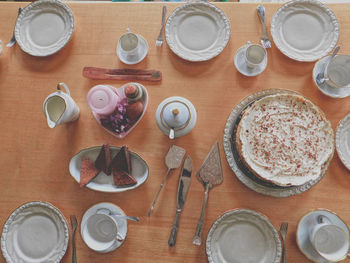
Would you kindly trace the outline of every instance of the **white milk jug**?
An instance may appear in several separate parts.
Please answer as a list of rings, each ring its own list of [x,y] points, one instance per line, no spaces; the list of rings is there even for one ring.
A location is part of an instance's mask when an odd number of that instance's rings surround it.
[[[45,100],[43,104],[43,112],[46,117],[49,128],[53,128],[60,124],[77,120],[79,118],[80,110],[75,102],[70,95],[70,91],[65,83],[59,83],[57,86],[57,91],[49,95]],[[65,91],[64,93],[61,89],[62,86]]]

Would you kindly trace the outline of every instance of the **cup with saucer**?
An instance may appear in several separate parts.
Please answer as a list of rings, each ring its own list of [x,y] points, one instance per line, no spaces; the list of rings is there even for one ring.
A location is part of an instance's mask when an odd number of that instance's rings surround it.
[[[126,237],[127,231],[127,224],[126,219],[114,216],[112,215],[125,215],[125,213],[117,206],[111,203],[99,203],[88,209],[84,214],[81,224],[81,235],[86,245],[91,249],[97,252],[103,253],[107,253],[112,251],[119,247],[124,241]]]
[[[234,59],[234,63],[238,71],[242,74],[246,76],[254,76],[258,75],[264,71],[267,65],[267,53],[265,48],[258,44],[253,44],[248,41],[246,45],[238,49],[235,54]]]
[[[296,235],[298,247],[305,256],[312,261],[320,263],[338,262],[342,260],[347,256],[349,248],[349,230],[345,223],[335,214],[329,210],[319,209],[308,213],[299,221]]]
[[[146,56],[148,52],[148,46],[147,42],[141,35],[133,33],[128,29],[127,28],[127,32],[121,36],[118,42],[117,49],[116,51],[119,58],[123,63],[130,65],[136,64],[142,61]]]

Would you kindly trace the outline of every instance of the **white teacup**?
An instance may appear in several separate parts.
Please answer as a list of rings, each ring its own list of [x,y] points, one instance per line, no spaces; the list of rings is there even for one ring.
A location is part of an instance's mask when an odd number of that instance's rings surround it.
[[[250,68],[254,68],[262,64],[265,59],[267,55],[266,49],[262,46],[258,44],[251,44],[249,41],[248,43],[245,52],[245,57],[246,65]]]
[[[140,41],[138,35],[133,33],[128,30],[127,33],[124,34],[120,37],[119,42],[120,49],[127,55],[133,56],[131,55],[137,55],[139,50],[139,43]]]
[[[331,86],[335,88],[350,88],[350,56],[348,55],[336,55],[329,63],[325,70],[325,79],[327,83]]]
[[[310,240],[315,250],[325,259],[331,262],[337,262],[343,260],[347,256],[349,248],[349,235],[340,227],[331,223],[327,218],[323,216],[319,216],[318,220],[319,222],[311,229],[310,234]]]
[[[117,241],[122,241],[125,239],[118,231],[118,224],[115,218],[111,215],[107,214],[103,211],[97,211],[97,213],[92,215],[87,219],[86,228],[86,232],[84,236],[85,241],[90,248],[96,251],[100,251],[101,252],[106,250],[113,246]]]

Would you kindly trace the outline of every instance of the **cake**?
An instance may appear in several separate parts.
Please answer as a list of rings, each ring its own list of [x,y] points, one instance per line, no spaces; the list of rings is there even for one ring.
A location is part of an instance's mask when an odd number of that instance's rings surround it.
[[[102,145],[102,146],[98,156],[95,161],[95,167],[100,170],[104,172],[106,175],[110,175],[111,173],[110,165],[111,161],[111,157],[109,144],[107,143],[106,143]]]
[[[82,187],[89,183],[89,182],[99,174],[100,170],[96,168],[94,163],[88,159],[84,157],[83,157],[81,162],[80,179],[80,187]]]
[[[113,174],[114,184],[117,186],[128,186],[137,184],[137,181],[132,177],[131,172],[132,170],[130,156],[128,148],[125,146],[123,146],[111,162],[110,168],[111,168]]]
[[[325,117],[322,111],[310,101],[300,95],[288,94],[279,94],[266,96],[256,101],[249,107],[242,112],[241,119],[237,127],[236,136],[236,144],[239,155],[244,164],[254,175],[263,180],[281,186],[294,186],[304,184],[319,177],[327,168],[334,151],[334,137],[330,122]]]

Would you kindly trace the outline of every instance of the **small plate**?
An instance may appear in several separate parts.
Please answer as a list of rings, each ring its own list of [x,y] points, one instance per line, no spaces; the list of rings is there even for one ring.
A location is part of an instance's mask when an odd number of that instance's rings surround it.
[[[132,169],[131,175],[137,180],[137,184],[132,186],[120,187],[115,186],[113,180],[113,175],[107,175],[103,172],[101,172],[90,182],[85,186],[92,190],[103,192],[108,192],[112,193],[121,192],[133,189],[138,187],[144,183],[147,179],[149,174],[149,168],[146,162],[137,154],[133,152],[130,152],[130,157]],[[82,157],[86,157],[92,161],[96,160],[102,146],[96,146],[82,150],[75,155],[71,160],[69,166],[70,174],[79,184],[80,180],[80,175],[81,163]],[[114,157],[119,151],[122,147],[110,146],[111,156]]]
[[[102,208],[105,208],[111,211],[112,214],[125,215],[124,211],[121,208],[114,204],[105,202],[104,203],[100,203],[96,204],[88,209],[84,214],[82,218],[80,226],[81,226],[81,235],[84,242],[89,248],[95,251],[86,241],[86,231],[87,219],[92,215],[96,214],[97,211]],[[116,218],[118,225],[118,231],[121,235],[122,236],[126,238],[128,228],[127,227],[127,220],[122,218]],[[116,241],[114,245],[107,249],[103,251],[99,251],[97,252],[103,253],[107,253],[112,251],[116,249],[122,245],[125,241],[125,239],[122,241]]]
[[[246,46],[242,46],[242,47],[238,49],[234,57],[234,63],[238,71],[242,74],[246,76],[256,76],[263,72],[265,69],[267,65],[267,55],[262,63],[254,68],[253,69],[248,67],[245,60],[245,52]]]
[[[142,61],[146,56],[148,52],[149,47],[147,42],[141,35],[137,35],[139,39],[140,40],[138,53],[135,55],[127,55],[120,47],[118,43],[117,50],[117,54],[120,60],[124,63],[129,65],[133,65],[138,63]]]
[[[63,2],[54,0],[40,0],[32,3],[23,9],[17,19],[14,33],[17,42],[23,51],[33,56],[37,56],[42,57],[51,55],[62,49],[70,40],[74,29],[74,19],[72,11]]]
[[[326,81],[322,84],[318,85],[316,81],[316,78],[319,73],[324,73],[325,71],[326,66],[330,60],[330,56],[327,56],[318,61],[315,65],[313,69],[313,80],[317,88],[324,94],[330,97],[335,98],[343,98],[349,96],[350,96],[350,88],[335,88],[329,85]]]
[[[334,213],[330,211],[323,209],[317,209],[319,210],[312,211],[303,216],[300,220],[298,224],[297,230],[296,237],[297,244],[302,253],[310,260],[314,262],[321,263],[330,263],[319,255],[314,249],[309,239],[309,231],[311,227],[317,224],[317,217],[320,215],[326,216],[331,222],[331,223],[336,225],[342,228],[345,232],[349,234],[349,230],[346,224]]]
[[[3,227],[1,239],[1,247],[2,253],[7,263],[16,263],[20,262],[33,263],[57,263],[61,261],[67,250],[69,238],[69,232],[66,220],[59,210],[50,204],[45,202],[36,201],[23,204],[12,213]]]
[[[206,250],[209,263],[243,263],[248,262],[271,263],[280,263],[282,248],[278,233],[267,217],[254,211],[246,209],[237,209],[225,213],[214,222],[208,234],[206,245]]]
[[[341,120],[337,128],[336,135],[336,149],[339,157],[345,166],[350,170],[350,114],[348,114]]]

